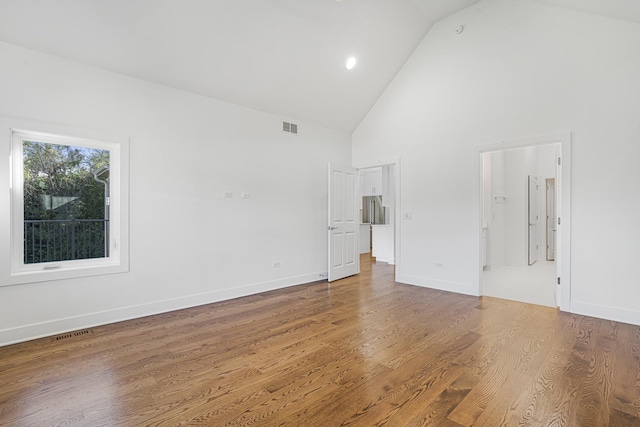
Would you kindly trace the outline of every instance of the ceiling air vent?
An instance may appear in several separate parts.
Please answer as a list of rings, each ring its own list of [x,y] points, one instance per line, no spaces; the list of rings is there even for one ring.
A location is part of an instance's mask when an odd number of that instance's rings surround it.
[[[283,132],[295,134],[298,134],[298,125],[296,124],[284,121],[283,122],[283,129],[282,127]]]

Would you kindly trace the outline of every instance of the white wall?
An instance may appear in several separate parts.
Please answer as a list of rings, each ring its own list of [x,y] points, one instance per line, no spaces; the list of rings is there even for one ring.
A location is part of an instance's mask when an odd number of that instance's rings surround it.
[[[525,149],[509,150],[504,153],[504,184],[506,200],[504,204],[504,250],[506,266],[523,266],[527,264],[528,245],[527,226],[527,177],[531,169]]]
[[[486,229],[486,234],[488,241],[486,251],[487,251],[485,265],[488,270],[505,266],[506,251],[505,250],[505,222],[506,206],[508,199],[505,189],[504,151],[497,151],[483,154],[483,225]]]
[[[320,279],[319,274],[326,271],[327,162],[351,164],[349,135],[299,122],[299,136],[282,133],[279,117],[114,74],[6,44],[0,42],[0,115],[91,129],[111,131],[131,136],[130,221],[130,273],[5,287],[0,287],[0,344],[97,324],[214,301]],[[0,185],[8,186],[8,163],[0,162]],[[223,191],[234,191],[234,199],[222,199]],[[2,221],[2,236],[8,236],[8,221]],[[239,192],[251,192],[251,199],[240,200]],[[272,268],[273,261],[280,261],[281,268]]]
[[[403,282],[473,294],[478,292],[479,242],[479,187],[477,146],[503,141],[573,130],[572,169],[572,200],[571,311],[640,324],[640,285],[640,263],[636,261],[640,236],[640,168],[636,167],[640,154],[640,56],[638,49],[640,25],[554,7],[528,0],[484,0],[435,25],[353,135],[353,161],[360,164],[378,158],[401,157],[402,212],[411,212],[413,220],[402,220],[399,280]],[[463,23],[465,31],[458,35],[454,29]],[[445,262],[445,268],[436,268],[437,261]]]

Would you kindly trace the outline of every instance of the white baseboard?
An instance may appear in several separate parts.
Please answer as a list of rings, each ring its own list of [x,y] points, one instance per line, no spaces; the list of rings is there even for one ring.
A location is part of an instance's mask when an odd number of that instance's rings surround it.
[[[156,314],[178,310],[236,298],[273,290],[309,283],[326,279],[326,271],[246,285],[239,287],[198,294],[109,310],[91,313],[0,330],[0,346],[4,346],[35,339],[117,322],[134,319]]]
[[[452,282],[406,275],[399,275],[395,278],[397,282],[412,285],[435,289],[468,295],[478,296],[477,288],[470,284]]]
[[[640,326],[640,311],[589,303],[572,300],[570,304],[570,311],[571,313],[626,323]]]

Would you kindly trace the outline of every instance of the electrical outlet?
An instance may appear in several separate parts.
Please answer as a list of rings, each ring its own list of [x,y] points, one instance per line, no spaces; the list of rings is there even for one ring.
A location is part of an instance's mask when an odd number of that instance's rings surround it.
[[[440,269],[444,268],[444,263],[442,262],[436,262],[435,264],[436,268],[442,268]]]
[[[279,268],[280,266],[280,261],[277,261],[273,262],[273,268]]]
[[[244,199],[249,199],[250,197],[250,193],[248,192],[242,192],[240,195],[241,198]]]
[[[403,219],[406,220],[412,220],[412,213],[406,212],[405,212],[403,216]]]

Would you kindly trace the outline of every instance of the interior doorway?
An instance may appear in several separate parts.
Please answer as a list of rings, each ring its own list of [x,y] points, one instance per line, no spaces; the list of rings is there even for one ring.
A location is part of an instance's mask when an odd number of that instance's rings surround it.
[[[548,260],[546,246],[539,243],[547,240],[547,229],[540,226],[549,209],[547,191],[541,191],[541,182],[555,181],[558,173],[557,162],[561,148],[559,144],[548,144],[482,152],[482,190],[483,262],[482,271],[483,295],[554,307],[558,306],[556,283],[557,267],[554,259]],[[554,202],[551,208],[556,206],[554,193]]]
[[[328,195],[328,281],[332,281],[360,273],[360,253],[375,257],[376,262],[399,266],[400,258],[399,249],[399,215],[395,215],[399,208],[400,187],[399,183],[400,169],[400,159],[348,167],[329,164]],[[365,206],[368,210],[365,216]]]
[[[398,275],[401,267],[400,234],[400,209],[401,189],[400,185],[401,167],[400,158],[389,158],[391,159],[364,162],[353,166],[358,169],[359,179],[359,204],[364,207],[363,197],[371,196],[375,193],[380,193],[380,199],[383,210],[377,212],[383,214],[384,222],[381,215],[375,220],[381,224],[367,224],[367,216],[361,216],[360,236],[364,241],[360,242],[363,256],[374,256],[377,263],[394,265],[394,278]],[[379,179],[374,175],[368,176],[367,172],[380,171]],[[370,234],[369,246],[367,249],[366,234],[368,229]]]
[[[477,167],[476,171],[478,194],[477,204],[478,210],[478,242],[479,246],[478,261],[478,295],[490,295],[485,276],[489,273],[497,271],[501,263],[508,264],[514,256],[522,262],[522,256],[508,251],[491,253],[491,243],[500,238],[508,238],[504,234],[506,230],[499,227],[492,230],[488,221],[492,215],[504,215],[508,205],[520,205],[526,210],[524,196],[520,200],[517,192],[516,199],[510,199],[508,183],[517,185],[524,191],[527,186],[527,180],[504,180],[505,185],[502,191],[496,186],[491,187],[490,174],[500,173],[500,162],[490,166],[488,153],[505,153],[524,148],[533,148],[552,145],[556,147],[555,174],[553,192],[554,210],[548,221],[555,225],[552,250],[554,255],[552,264],[547,264],[547,257],[542,253],[538,260],[545,260],[545,265],[555,265],[555,304],[563,311],[572,312],[571,277],[571,198],[572,132],[559,133],[511,140],[506,140],[477,147]],[[532,268],[525,264],[526,268],[521,266],[527,273],[517,272],[507,282],[529,289],[534,296],[539,294],[535,286],[526,286],[526,281],[536,281]],[[524,259],[526,263],[526,242],[528,230],[525,216],[514,219],[522,227],[512,235],[522,242],[517,247],[525,252]],[[540,233],[547,233],[551,227],[539,226]],[[498,297],[512,299],[518,298],[503,294]],[[548,196],[549,192],[541,191],[541,195]],[[540,241],[545,242],[547,237],[542,235]],[[511,292],[517,286],[507,286]],[[540,206],[547,206],[546,201],[542,201]],[[540,261],[533,266],[544,265]],[[538,182],[550,182],[545,179]],[[493,212],[491,203],[495,204]]]
[[[384,262],[393,265],[395,264],[395,224],[396,188],[395,183],[396,177],[395,164],[385,165],[358,169],[359,179],[359,192],[358,199],[360,226],[359,240],[360,254],[368,253],[379,262]]]

